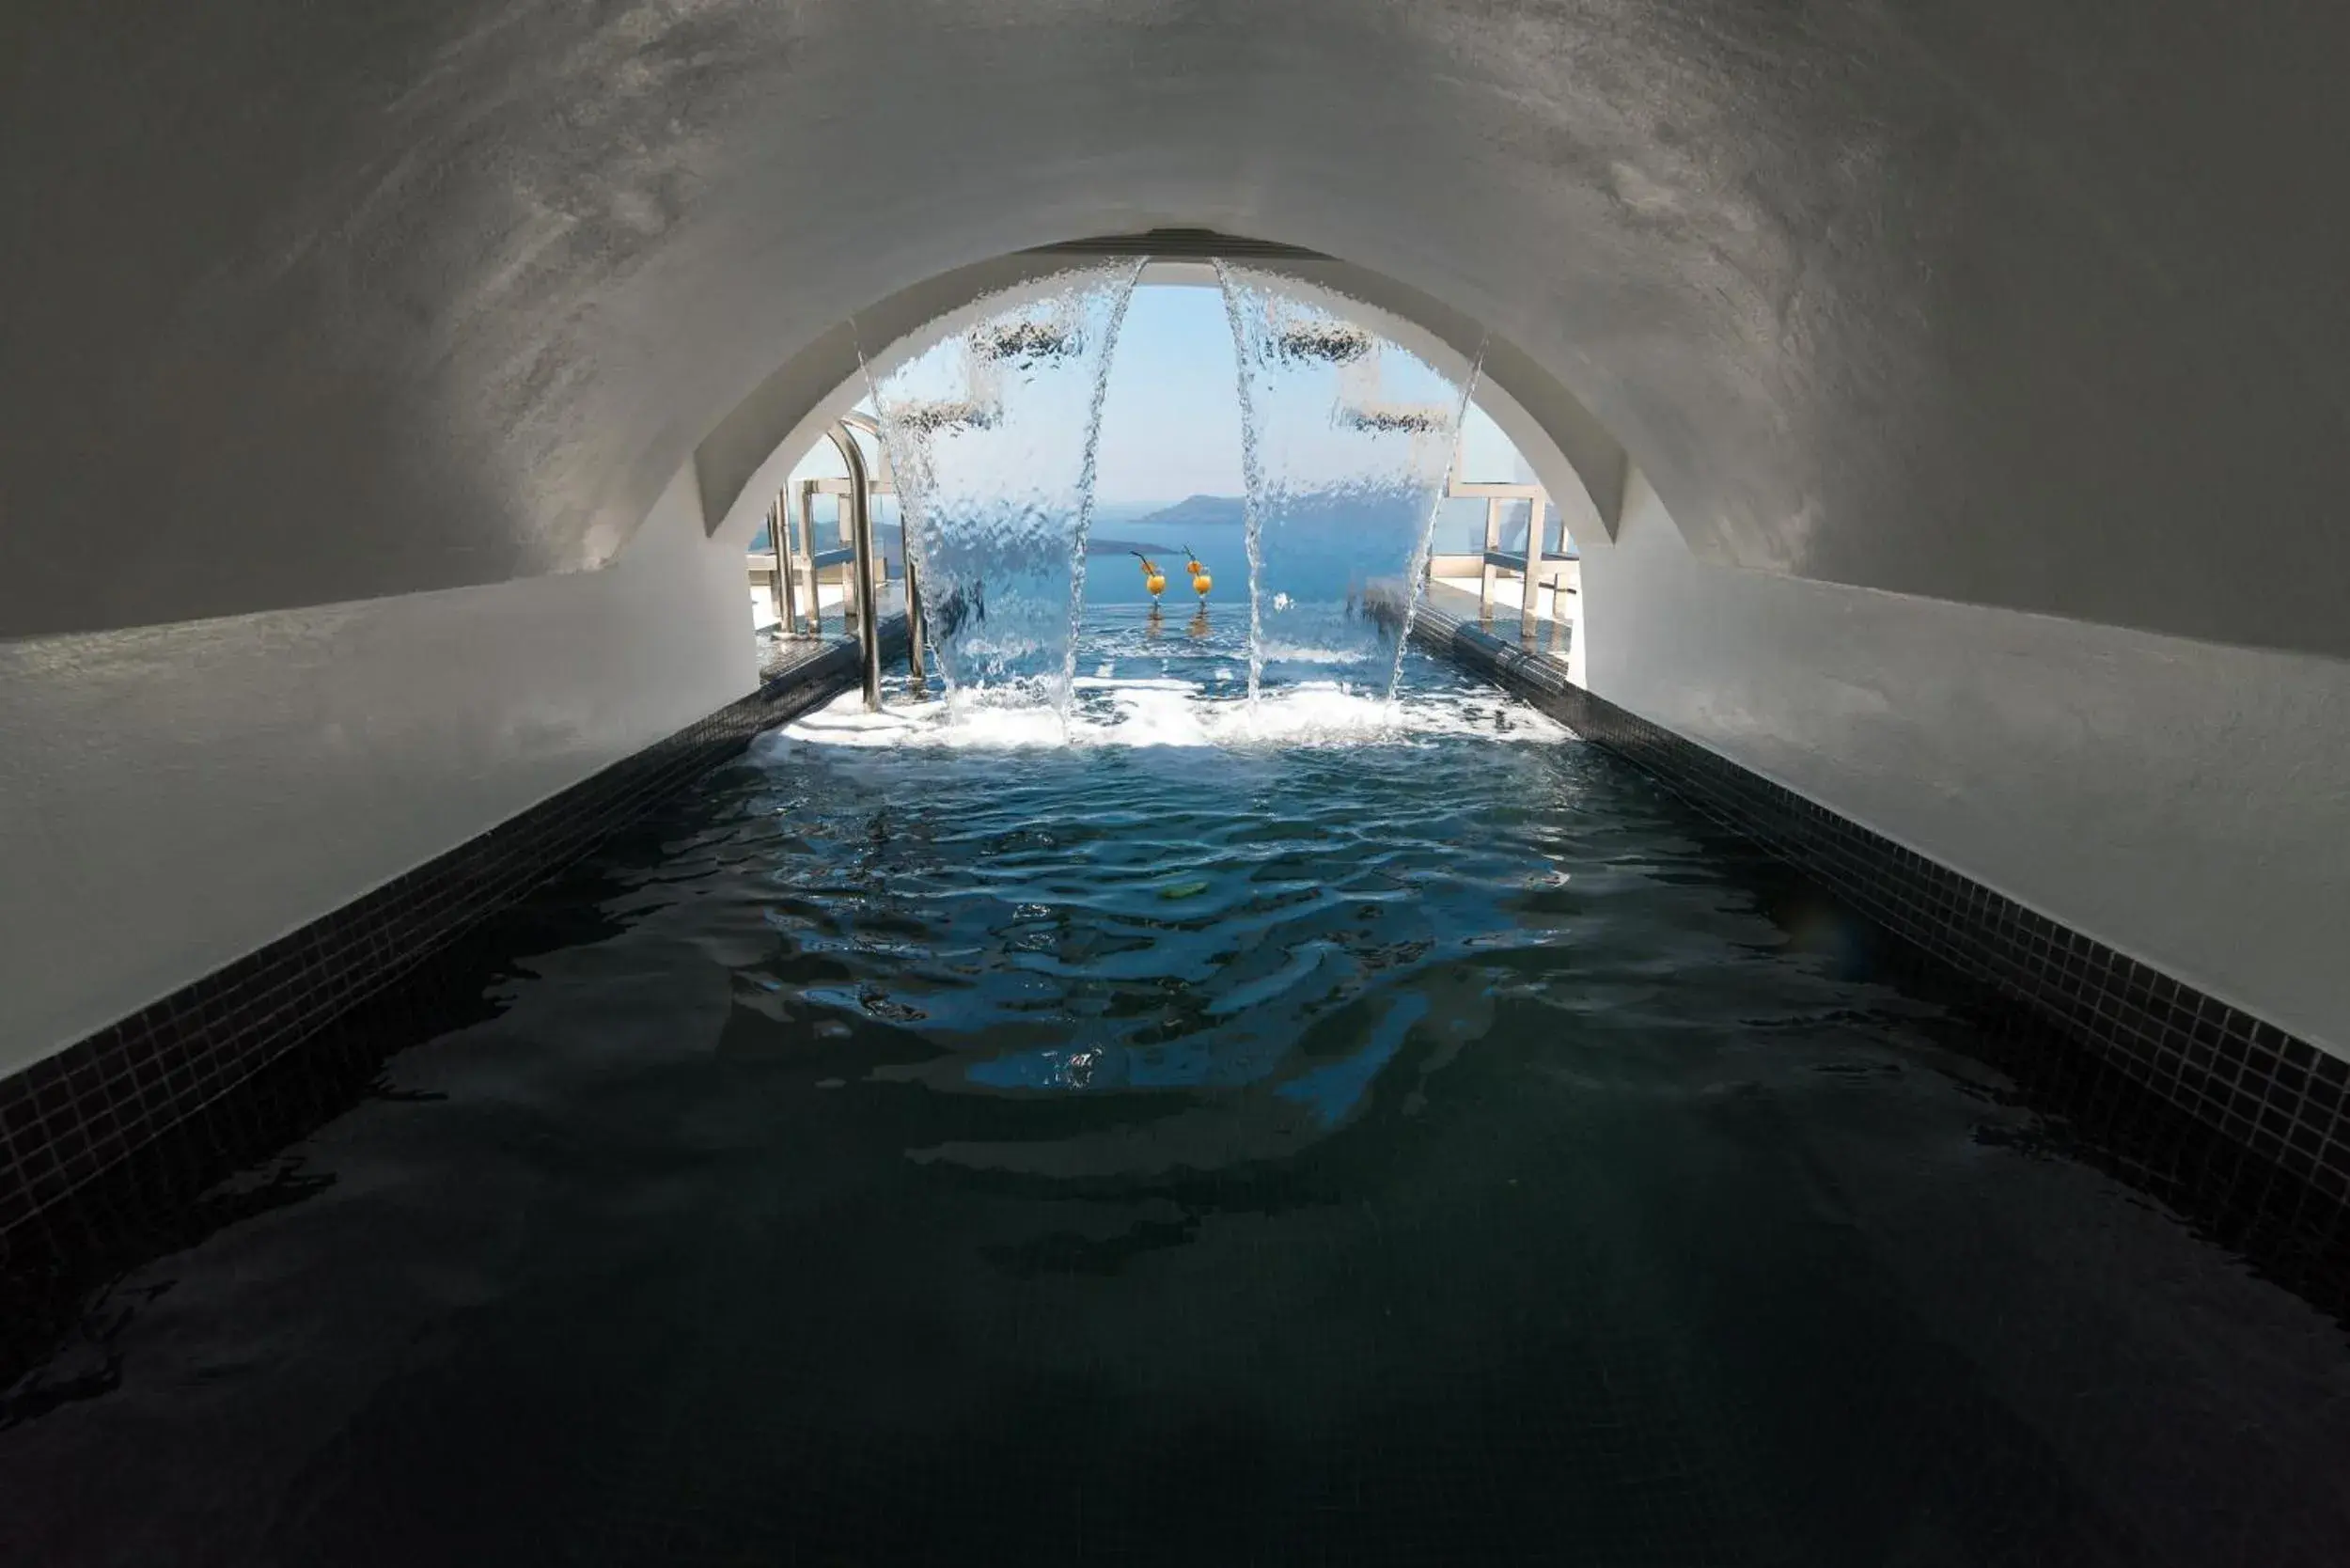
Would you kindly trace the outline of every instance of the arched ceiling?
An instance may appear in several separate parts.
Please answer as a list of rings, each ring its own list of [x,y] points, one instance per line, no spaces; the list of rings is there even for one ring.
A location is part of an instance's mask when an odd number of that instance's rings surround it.
[[[0,193],[10,217],[0,278],[0,635],[93,629],[582,570],[610,559],[694,448],[777,368],[853,312],[963,266],[1069,237],[1190,225],[1295,243],[1356,263],[1489,323],[1604,421],[1654,482],[1695,550],[1724,563],[2239,642],[2350,653],[2350,543],[2330,514],[2350,487],[2349,103],[2331,79],[2350,42],[2350,11],[2308,0],[2241,12],[2191,0],[386,0],[358,8],[263,0],[163,8],[110,0],[24,0],[0,18]]]

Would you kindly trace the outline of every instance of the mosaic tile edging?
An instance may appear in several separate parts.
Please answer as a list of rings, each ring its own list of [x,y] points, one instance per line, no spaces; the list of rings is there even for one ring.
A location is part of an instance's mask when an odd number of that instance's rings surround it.
[[[2031,1009],[2153,1093],[2336,1201],[2350,1201],[2350,1064],[1987,887],[1673,732],[1570,682],[1560,663],[1510,643],[1422,602],[1411,634],[1433,652],[1496,680],[1585,738],[1620,755],[1700,811],[1787,860],[1891,933]],[[1394,621],[1396,605],[1390,598],[1373,600],[1372,612]]]
[[[589,852],[596,844],[698,776],[740,752],[757,733],[784,723],[856,683],[857,645],[843,637],[793,650],[762,666],[759,690],[344,905],[0,1082],[0,1238],[80,1190],[405,975],[465,932]],[[882,621],[885,658],[903,651],[903,615]]]

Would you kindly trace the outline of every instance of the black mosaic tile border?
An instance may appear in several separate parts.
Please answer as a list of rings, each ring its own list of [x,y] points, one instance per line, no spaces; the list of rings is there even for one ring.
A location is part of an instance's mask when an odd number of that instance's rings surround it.
[[[2350,1202],[2350,1063],[2092,939],[1569,682],[1563,664],[1499,638],[1423,602],[1413,622],[1412,635],[1434,652],[1496,680],[1584,737],[1622,756],[1704,814],[1790,862],[1893,935],[2033,1011],[2150,1092],[2332,1200]],[[1388,597],[1371,605],[1393,621],[1397,607]]]
[[[738,754],[752,738],[853,686],[858,675],[855,643],[836,638],[826,643],[782,644],[764,661],[759,690],[306,926],[0,1082],[0,1240],[214,1103],[426,961],[471,928],[589,852],[596,844],[713,766]],[[885,655],[903,651],[906,626],[902,615],[883,621]]]

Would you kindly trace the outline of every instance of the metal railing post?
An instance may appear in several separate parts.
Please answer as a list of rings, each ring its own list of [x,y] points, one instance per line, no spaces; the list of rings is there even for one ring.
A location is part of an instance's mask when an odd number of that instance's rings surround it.
[[[862,675],[864,705],[868,712],[879,712],[882,706],[879,614],[873,575],[874,555],[871,518],[871,490],[867,467],[860,446],[847,425],[837,424],[827,432],[848,468],[854,577],[854,591]]]
[[[777,492],[769,525],[773,560],[772,580],[780,636],[797,635],[794,600],[796,596],[791,542],[791,512],[788,488]]]
[[[1543,544],[1544,501],[1540,497],[1529,497],[1526,562],[1521,608],[1521,640],[1529,645],[1536,641],[1539,591],[1543,561]]]
[[[1490,625],[1492,619],[1492,601],[1495,586],[1495,572],[1491,558],[1499,544],[1500,499],[1488,495],[1480,572],[1480,582],[1479,604],[1479,618],[1480,625]]]
[[[843,416],[840,422],[854,431],[861,431],[873,439],[880,463],[879,471],[870,476],[871,492],[876,494],[885,490],[899,497],[902,569],[901,575],[909,640],[908,656],[912,691],[917,697],[924,695],[926,683],[925,642],[926,627],[919,592],[918,577],[911,541],[912,528],[902,490],[899,488],[881,424],[875,417],[853,411]],[[885,585],[885,560],[882,575]]]
[[[914,694],[918,697],[925,693],[926,678],[923,645],[925,630],[915,561],[910,541],[910,529],[901,497],[900,504],[903,591],[905,596],[909,644],[908,651],[910,679]]]
[[[816,500],[803,483],[792,510],[792,576],[799,577],[799,562],[808,561],[808,635],[825,631],[825,574],[816,569]],[[799,596],[796,591],[792,597],[792,631],[803,630],[799,619]],[[802,553],[802,545],[807,545],[807,553]]]

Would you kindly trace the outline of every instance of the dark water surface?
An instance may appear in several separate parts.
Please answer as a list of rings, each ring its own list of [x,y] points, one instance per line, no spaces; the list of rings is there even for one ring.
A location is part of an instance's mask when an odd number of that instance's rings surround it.
[[[1169,626],[1104,647],[1073,747],[1036,714],[819,720],[721,773],[499,922],[453,1024],[387,1057],[368,1091],[212,1195],[58,1322],[0,1428],[0,1561],[11,1564],[875,1563],[2337,1563],[2350,1544],[2350,1345],[2342,1327],[2152,1196],[1967,1050],[1969,1024],[1946,996],[1884,979],[1859,933],[1781,871],[1712,835],[1638,776],[1500,698],[1414,661],[1407,740],[1378,739],[1375,704],[1304,682],[1373,680],[1340,648],[1291,647],[1251,742],[1224,643]]]

